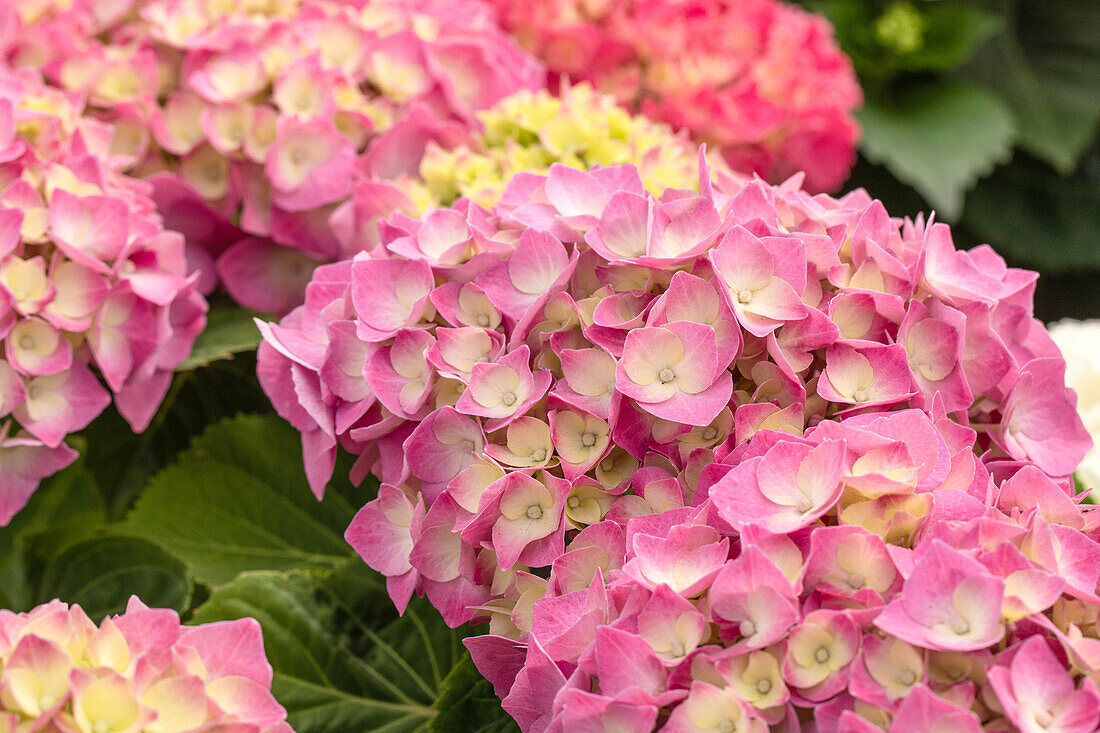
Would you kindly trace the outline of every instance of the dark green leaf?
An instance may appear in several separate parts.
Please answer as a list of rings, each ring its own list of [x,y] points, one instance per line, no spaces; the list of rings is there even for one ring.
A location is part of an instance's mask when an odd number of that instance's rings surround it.
[[[1072,318],[1080,320],[1100,318],[1100,301],[1094,296],[1100,287],[1100,271],[1086,269],[1062,273],[1048,271],[1043,273],[1037,282],[1035,294],[1035,317],[1047,324],[1067,318]]]
[[[136,595],[149,606],[172,608],[179,611],[187,606],[191,595],[192,580],[185,566],[158,546],[142,539],[119,536],[101,536],[84,540],[71,545],[52,562],[45,573],[37,593],[39,603],[58,598],[69,603],[78,603],[91,618],[97,621],[109,614],[122,613],[130,595]]]
[[[121,517],[156,472],[173,461],[178,453],[209,425],[239,413],[263,413],[271,411],[270,403],[260,388],[255,375],[255,360],[252,354],[244,353],[232,360],[222,360],[192,371],[177,373],[167,395],[147,430],[136,435],[113,408],[109,408],[82,433],[88,443],[88,466],[107,495],[111,517]]]
[[[369,490],[352,488],[345,478],[347,467],[340,464],[323,502],[318,502],[310,491],[303,473],[299,433],[275,416],[240,416],[208,428],[176,462],[156,475],[123,524],[127,532],[162,544],[187,562],[199,581],[213,585],[227,582],[244,570],[283,570],[304,566],[336,564],[354,554],[342,537],[355,512],[370,498]]]
[[[963,82],[946,82],[913,87],[888,107],[869,102],[858,116],[864,127],[863,150],[870,161],[885,165],[898,179],[913,186],[935,207],[943,218],[953,220],[962,212],[964,193],[981,177],[990,173],[996,164],[1010,159],[1013,135],[1012,113],[996,96],[977,86]]]
[[[438,714],[430,724],[431,730],[440,733],[450,733],[454,731],[469,731],[473,733],[501,733],[519,731],[518,725],[502,708],[491,683],[480,674],[468,653],[451,671],[443,681],[439,698],[435,704]]]
[[[211,308],[207,316],[207,325],[196,339],[189,357],[177,367],[177,371],[186,371],[219,360],[232,358],[234,354],[255,350],[261,340],[260,334],[253,320],[259,314],[248,309],[230,305],[219,305]]]
[[[1084,160],[1077,174],[1069,178],[1061,176],[1041,162],[1022,155],[977,187],[968,197],[964,222],[1017,264],[1037,267],[1045,272],[1100,271],[1100,248],[1097,237],[1100,213],[1100,145],[1096,145]]]
[[[438,614],[424,599],[414,599],[402,618],[396,615],[381,578],[355,559],[336,569],[246,573],[227,585],[215,589],[209,600],[194,613],[194,623],[253,616],[263,627],[266,652],[275,670],[274,694],[289,711],[289,722],[298,733],[345,733],[349,731],[427,731],[437,713],[438,698],[444,693],[457,702],[456,679],[447,679],[466,654],[461,644],[462,631],[447,629]],[[476,704],[495,720],[502,715],[498,702],[494,711],[484,700]],[[459,712],[473,710],[468,702]],[[474,728],[445,728],[449,730],[478,730]],[[505,730],[501,726],[483,730]]]
[[[1093,0],[1014,0],[1002,4],[1006,9],[1006,31],[982,47],[966,70],[968,75],[995,90],[1010,104],[1018,119],[1019,145],[1042,158],[1064,173],[1073,172],[1082,153],[1096,137],[1100,120],[1100,4]]]
[[[35,597],[34,589],[41,571],[64,546],[97,532],[106,521],[102,497],[81,458],[75,463],[63,471],[44,480],[25,506],[6,527],[0,528],[0,607],[18,611],[27,610],[34,605]]]

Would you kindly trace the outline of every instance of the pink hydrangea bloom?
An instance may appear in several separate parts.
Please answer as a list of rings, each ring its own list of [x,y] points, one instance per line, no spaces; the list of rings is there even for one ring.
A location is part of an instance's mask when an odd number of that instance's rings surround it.
[[[66,436],[85,427],[112,401],[135,432],[146,429],[169,386],[173,369],[186,357],[204,324],[207,306],[186,268],[183,237],[165,229],[150,197],[152,186],[123,174],[110,151],[111,126],[81,116],[81,97],[45,86],[35,71],[0,71],[0,141],[3,175],[0,184],[0,417],[0,526],[24,505],[40,480],[73,462],[77,454],[63,442]]]
[[[300,304],[311,272],[318,264],[345,258],[377,243],[377,221],[395,211],[418,213],[429,202],[411,200],[407,180],[417,179],[420,160],[429,143],[449,148],[468,142],[481,125],[475,114],[514,92],[544,87],[544,68],[496,26],[491,9],[477,0],[296,0],[269,4],[128,0],[116,3],[49,3],[14,14],[12,30],[0,42],[0,51],[14,67],[42,68],[55,86],[87,97],[90,114],[116,125],[107,142],[114,158],[129,172],[152,182],[157,206],[169,226],[186,234],[190,268],[201,271],[204,293],[220,282],[235,300],[254,309],[281,314]]]
[[[286,713],[270,693],[273,671],[265,656],[260,626],[253,618],[183,627],[175,611],[149,608],[133,595],[124,614],[106,618],[97,626],[78,605],[71,606],[56,600],[20,614],[0,609],[0,730],[54,730],[69,733],[97,733],[112,731],[169,733],[200,730],[230,730],[242,733],[293,733],[285,721]]]
[[[316,271],[303,305],[278,323],[261,323],[260,378],[279,412],[299,429],[312,488],[323,493],[339,446],[359,456],[351,478],[378,477],[383,488],[354,518],[346,536],[368,565],[384,575],[399,609],[416,593],[426,595],[450,624],[488,622],[490,634],[469,643],[476,662],[524,730],[651,730],[794,730],[812,718],[818,731],[1006,728],[1027,719],[1085,731],[1100,677],[1100,522],[1074,493],[1067,475],[1091,446],[1062,379],[1064,364],[1030,313],[1034,277],[1007,267],[987,248],[957,252],[945,224],[893,219],[861,190],[839,199],[804,193],[797,178],[780,186],[708,172],[703,156],[699,190],[647,194],[633,166],[519,175],[491,211],[465,200],[417,221],[396,214],[380,226],[380,247]]]
[[[734,169],[756,172],[776,182],[800,170],[806,173],[807,186],[814,191],[835,189],[842,184],[855,160],[855,144],[860,130],[851,113],[863,100],[850,60],[838,48],[827,20],[777,0],[694,0],[674,2],[660,0],[492,0],[504,28],[514,34],[526,48],[546,62],[554,80],[586,80],[615,96],[627,109],[638,110],[677,129],[686,128],[698,140],[717,146]]]

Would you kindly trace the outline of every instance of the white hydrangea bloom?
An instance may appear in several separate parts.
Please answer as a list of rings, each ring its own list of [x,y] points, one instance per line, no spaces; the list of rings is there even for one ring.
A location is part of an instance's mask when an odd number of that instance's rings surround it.
[[[1051,336],[1063,354],[1067,363],[1066,384],[1077,392],[1078,399],[1077,408],[1087,429],[1096,443],[1086,456],[1076,473],[1078,480],[1086,487],[1100,490],[1100,320],[1079,321],[1067,319],[1051,325],[1049,329]]]

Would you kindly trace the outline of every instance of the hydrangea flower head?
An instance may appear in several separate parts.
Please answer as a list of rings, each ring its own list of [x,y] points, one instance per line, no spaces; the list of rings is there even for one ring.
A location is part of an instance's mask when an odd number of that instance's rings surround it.
[[[5,524],[25,503],[42,478],[62,469],[77,457],[63,438],[89,424],[111,401],[136,432],[147,427],[168,388],[174,367],[184,360],[205,323],[206,302],[196,291],[195,278],[187,276],[182,235],[164,229],[150,197],[150,185],[122,174],[110,148],[112,127],[81,116],[81,98],[46,86],[34,72],[0,72],[0,157],[5,173],[0,193],[0,388],[0,524]]]
[[[496,26],[489,7],[475,0],[357,1],[289,0],[285,2],[146,0],[110,4],[78,2],[63,10],[58,2],[47,12],[23,11],[2,51],[16,67],[42,67],[55,86],[88,97],[89,112],[116,125],[110,147],[131,173],[152,181],[157,205],[169,224],[186,234],[191,268],[203,272],[202,288],[209,291],[219,279],[236,301],[259,310],[283,313],[302,302],[303,290],[315,265],[347,257],[375,241],[377,219],[398,210],[418,214],[427,202],[408,195],[422,156],[429,142],[448,148],[465,141],[480,124],[475,114],[518,90],[544,86],[544,68]]]
[[[367,564],[382,574],[399,609],[416,593],[426,595],[450,625],[487,621],[491,633],[468,641],[476,662],[523,730],[631,729],[762,731],[813,719],[819,731],[1007,728],[1089,730],[1097,726],[1099,523],[1067,477],[1091,445],[1063,379],[1064,361],[1031,310],[1034,275],[1007,267],[987,246],[959,252],[943,223],[892,218],[861,190],[838,199],[803,192],[799,177],[776,186],[710,171],[702,154],[697,186],[652,194],[633,165],[579,169],[553,163],[545,175],[519,173],[491,209],[465,199],[416,219],[396,214],[380,225],[378,247],[316,272],[304,304],[278,323],[261,323],[260,379],[279,412],[300,430],[310,485],[321,496],[340,445],[358,456],[351,478],[377,477],[382,488],[354,519],[345,536]]]
[[[56,600],[20,614],[0,610],[0,725],[5,730],[55,730],[67,733],[102,733],[109,731],[132,733],[180,733],[197,730],[230,730],[245,733],[291,733],[284,710],[270,694],[273,670],[265,658],[260,626],[253,618],[183,627],[175,611],[149,608],[132,596],[125,613],[104,619],[98,626],[76,605],[70,606]]]
[[[805,171],[807,187],[814,191],[835,189],[844,181],[854,161],[858,127],[851,114],[863,99],[851,63],[840,50],[825,19],[778,0],[694,0],[675,2],[660,0],[492,0],[504,28],[514,34],[527,49],[546,62],[554,80],[590,81],[598,90],[614,95],[624,107],[690,132],[695,139],[719,148],[733,169],[759,173],[775,183],[798,171]]]

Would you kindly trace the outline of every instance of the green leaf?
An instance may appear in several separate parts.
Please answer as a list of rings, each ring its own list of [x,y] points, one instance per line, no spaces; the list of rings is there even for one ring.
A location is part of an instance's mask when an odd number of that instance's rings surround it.
[[[1002,101],[984,89],[964,82],[946,82],[910,88],[891,106],[881,106],[870,102],[858,115],[864,127],[862,150],[870,161],[885,165],[898,179],[913,186],[936,208],[943,219],[955,220],[962,211],[965,192],[981,177],[990,173],[997,164],[1011,158],[1013,131],[1012,115]]]
[[[219,305],[211,308],[207,316],[207,323],[205,328],[196,339],[191,352],[187,359],[177,367],[177,371],[187,371],[209,364],[214,361],[232,358],[235,354],[255,350],[262,338],[253,320],[259,314],[252,310],[230,305]]]
[[[179,452],[187,448],[191,439],[211,424],[240,413],[270,413],[271,405],[256,380],[254,355],[245,353],[232,360],[217,361],[205,367],[176,374],[169,391],[148,428],[142,434],[135,434],[112,406],[81,433],[88,443],[87,462],[98,484],[107,496],[111,517],[117,518],[123,515],[154,474],[174,460]]]
[[[1006,3],[1006,32],[981,48],[965,73],[999,93],[1011,106],[1018,120],[1019,142],[1024,149],[1045,160],[1063,173],[1072,173],[1084,151],[1096,137],[1100,123],[1100,4],[1092,0],[1015,0]]]
[[[440,695],[435,704],[438,715],[431,721],[430,729],[439,733],[448,733],[452,731],[468,731],[472,733],[511,733],[519,730],[518,725],[502,708],[491,683],[482,676],[474,664],[469,654],[463,657],[442,682],[440,689]]]
[[[44,480],[25,506],[6,527],[0,528],[0,607],[17,611],[29,610],[35,604],[35,588],[42,572],[65,546],[97,532],[106,521],[103,500],[82,458],[61,472]]]
[[[977,187],[968,198],[963,222],[1016,264],[1036,267],[1045,272],[1083,272],[1100,270],[1100,249],[1097,245],[1098,217],[1100,210],[1100,142],[1084,158],[1078,172],[1072,177],[1061,176],[1040,161],[1022,155]]]
[[[88,539],[69,545],[46,570],[37,593],[37,603],[57,598],[69,603],[78,603],[91,618],[97,621],[109,614],[122,613],[131,594],[136,595],[149,606],[171,608],[180,611],[187,607],[192,593],[192,580],[184,564],[153,543],[137,538],[107,535]]]
[[[302,569],[286,573],[250,572],[213,591],[211,598],[194,613],[193,623],[252,616],[261,622],[267,655],[275,670],[274,693],[288,711],[290,725],[299,733],[345,733],[349,731],[426,731],[438,714],[438,699],[445,693],[453,700],[455,680],[447,677],[466,654],[461,644],[462,631],[448,629],[426,599],[413,599],[403,617],[398,617],[386,593],[382,579],[356,559],[332,570]],[[487,704],[483,708],[496,719],[503,715],[498,703],[494,712]],[[450,728],[446,730],[471,730],[475,728]],[[483,730],[505,730],[495,726]]]
[[[127,533],[160,543],[187,562],[199,581],[211,585],[227,582],[241,572],[251,570],[284,570],[305,566],[336,564],[354,554],[342,536],[355,513],[370,497],[370,490],[353,488],[346,479],[347,465],[338,465],[323,502],[318,502],[309,490],[302,467],[300,435],[276,416],[239,416],[208,428],[176,462],[156,475],[123,524]]]

